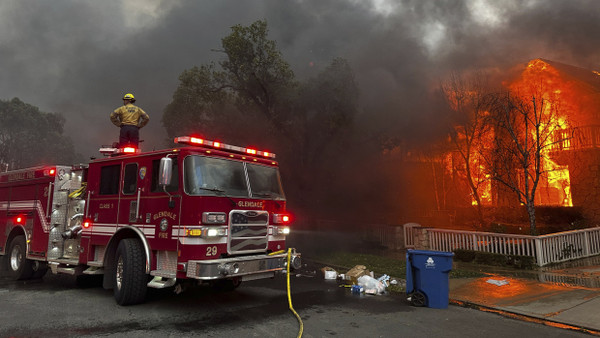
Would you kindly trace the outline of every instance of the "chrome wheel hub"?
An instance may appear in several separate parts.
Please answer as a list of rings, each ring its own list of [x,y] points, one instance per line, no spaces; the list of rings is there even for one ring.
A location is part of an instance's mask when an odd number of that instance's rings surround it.
[[[119,290],[120,290],[122,286],[123,274],[123,267],[124,265],[122,256],[121,258],[120,256],[117,263],[116,272],[116,285]]]
[[[11,253],[10,258],[10,266],[13,271],[17,271],[22,264],[23,260],[23,251],[20,245],[16,245]]]

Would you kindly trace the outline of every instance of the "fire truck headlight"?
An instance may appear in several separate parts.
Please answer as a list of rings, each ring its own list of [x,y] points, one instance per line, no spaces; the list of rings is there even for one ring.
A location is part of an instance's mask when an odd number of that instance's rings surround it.
[[[285,226],[274,226],[270,229],[272,230],[268,233],[271,235],[276,235],[274,236],[281,235],[289,235],[290,233],[290,228]]]
[[[226,215],[225,213],[217,212],[204,212],[202,215],[202,222],[205,224],[225,224],[226,222]]]
[[[225,227],[203,227],[202,230],[202,237],[222,237],[227,236],[227,228]]]

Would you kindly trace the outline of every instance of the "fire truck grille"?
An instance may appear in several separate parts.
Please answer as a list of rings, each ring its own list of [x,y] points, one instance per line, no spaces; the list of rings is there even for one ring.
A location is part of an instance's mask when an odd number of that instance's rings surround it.
[[[230,233],[228,249],[230,254],[265,251],[267,247],[268,223],[268,212],[264,211],[249,211],[233,210],[230,215]]]

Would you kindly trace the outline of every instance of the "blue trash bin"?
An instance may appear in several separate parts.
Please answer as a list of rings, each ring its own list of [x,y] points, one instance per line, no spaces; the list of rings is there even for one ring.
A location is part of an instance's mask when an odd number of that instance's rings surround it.
[[[443,309],[448,307],[449,301],[449,277],[448,273],[452,270],[452,265],[454,253],[449,252],[418,250],[412,250],[408,249],[406,256],[406,292],[411,298],[411,303],[416,306],[424,306]]]

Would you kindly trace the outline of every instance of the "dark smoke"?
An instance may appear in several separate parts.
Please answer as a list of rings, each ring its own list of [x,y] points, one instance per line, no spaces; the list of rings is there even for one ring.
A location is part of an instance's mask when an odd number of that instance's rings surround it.
[[[68,121],[67,129],[76,143],[77,149],[86,156],[95,156],[99,145],[112,143],[118,130],[109,123],[108,114],[121,103],[120,98],[125,92],[133,92],[138,99],[138,104],[151,115],[151,123],[142,132],[146,149],[165,147],[165,136],[160,120],[162,113],[178,83],[177,77],[186,68],[220,59],[220,41],[236,23],[246,25],[260,19],[268,20],[271,34],[300,79],[319,73],[335,56],[348,59],[355,70],[361,91],[361,118],[374,133],[395,131],[423,139],[435,133],[436,109],[428,97],[448,72],[478,69],[494,69],[501,72],[534,58],[543,58],[592,69],[600,68],[598,56],[600,23],[600,2],[589,0],[561,1],[456,1],[388,0],[393,9],[388,13],[377,12],[370,1],[360,0],[164,1],[127,0],[98,2],[61,0],[57,1],[9,0],[0,4],[0,67],[2,74],[0,99],[17,97],[46,111],[63,113]],[[149,4],[157,4],[154,14],[138,14]],[[483,10],[474,15],[471,7],[479,3]],[[491,17],[480,14],[491,8],[497,9]]]

